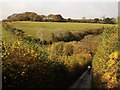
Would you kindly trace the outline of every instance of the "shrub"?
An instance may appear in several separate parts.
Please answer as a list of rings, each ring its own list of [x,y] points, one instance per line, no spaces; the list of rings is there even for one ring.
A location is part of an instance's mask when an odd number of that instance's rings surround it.
[[[47,88],[54,87],[67,87],[67,82],[68,78],[67,78],[69,74],[68,73],[66,66],[65,67],[64,63],[56,61],[57,60],[52,60],[52,61],[48,59],[48,56],[45,50],[39,46],[39,48],[37,45],[33,44],[28,44],[30,45],[24,44],[26,43],[20,40],[16,40],[18,41],[10,43],[3,42],[3,50],[2,54],[3,66],[3,88],[44,88],[49,87]]]
[[[86,62],[85,58],[81,58],[74,55],[68,56],[61,56],[61,52],[63,52],[64,46],[64,42],[54,43],[56,44],[52,45],[52,50],[57,54],[55,57],[54,53],[52,53],[54,58],[49,59],[48,53],[51,54],[51,51],[50,53],[44,48],[43,47],[33,43],[27,43],[21,39],[18,39],[18,40],[14,42],[8,43],[4,41],[2,47],[3,47],[2,51],[3,69],[3,88],[47,88],[66,88],[70,85],[86,70],[86,66],[89,64],[89,60],[87,61]],[[67,43],[66,46],[68,45]]]
[[[106,29],[103,33],[101,37],[102,39],[101,43],[99,44],[97,53],[95,55],[92,63],[93,67],[93,83],[95,88],[111,88],[116,89],[120,87],[120,81],[119,74],[120,76],[119,67],[120,69],[119,64],[120,66],[119,57],[119,52],[120,54],[119,50],[120,48],[118,40],[118,33],[117,28],[113,28],[111,29]]]
[[[64,47],[63,51],[64,55],[69,56],[71,56],[73,53],[73,46],[71,44],[67,43],[64,45]]]
[[[112,18],[107,18],[109,17],[103,19],[103,21],[104,24],[115,24],[115,20],[114,22]]]
[[[51,33],[55,36],[53,37],[54,39],[52,40],[59,41],[63,41],[68,42],[73,40],[73,37],[71,32],[63,31],[56,31],[58,32]]]
[[[51,48],[53,54],[58,56],[62,56],[63,54],[64,42],[60,42],[53,44]]]

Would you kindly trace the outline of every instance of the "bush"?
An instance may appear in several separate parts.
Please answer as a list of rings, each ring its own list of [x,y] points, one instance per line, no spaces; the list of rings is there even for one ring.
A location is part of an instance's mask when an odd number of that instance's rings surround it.
[[[118,33],[117,28],[114,28],[110,29],[106,29],[103,33],[101,37],[102,40],[98,47],[98,50],[93,59],[92,65],[93,69],[93,82],[94,88],[111,88],[116,89],[120,87],[120,77],[119,79],[120,73],[120,66],[119,68],[120,63],[119,58],[120,60],[119,53],[120,53],[119,50],[120,48],[118,40]]]
[[[64,62],[67,67],[69,71],[70,72],[71,72],[74,77],[75,78],[80,76],[87,68],[87,66],[91,64],[91,60],[85,58],[80,55],[74,55],[70,56],[65,56],[59,57],[59,60]]]
[[[63,54],[64,42],[57,42],[59,43],[52,44],[52,45],[51,49],[53,54],[58,56],[62,56]]]
[[[63,41],[68,42],[73,40],[73,38],[71,37],[73,37],[71,32],[64,31],[66,32],[62,31],[59,31],[52,33],[54,35],[53,39],[54,38],[53,40],[58,41]]]
[[[3,42],[3,59],[2,57],[3,63],[3,83],[3,88],[44,88],[49,87],[47,88],[54,87],[67,87],[68,83],[67,82],[69,75],[66,67],[64,64],[64,63],[56,61],[57,60],[52,60],[52,61],[48,59],[48,55],[47,54],[43,48],[36,46],[38,45],[28,44],[30,45],[24,44],[26,43],[20,40],[16,40],[18,41],[10,43]]]
[[[103,18],[103,23],[106,24],[115,24],[115,22],[111,19],[113,18],[105,18],[104,20]]]
[[[73,46],[70,44],[66,43],[64,46],[63,52],[65,54],[63,55],[70,56],[73,54]]]
[[[3,76],[2,74],[3,82],[3,88],[47,88],[66,88],[78,79],[79,76],[85,71],[88,64],[89,64],[89,60],[87,60],[84,58],[78,57],[74,55],[71,54],[71,56],[66,56],[62,54],[64,49],[64,44],[66,48],[68,47],[66,46],[72,47],[71,45],[67,44],[65,45],[64,42],[54,43],[56,44],[52,45],[52,50],[57,54],[55,57],[54,53],[49,52],[44,48],[43,47],[33,43],[27,43],[21,39],[18,39],[18,40],[14,42],[8,43],[4,41],[2,47],[3,47],[2,51],[3,69]],[[48,53],[53,55],[53,58],[49,59],[49,57]],[[70,49],[69,53],[73,52]],[[65,50],[69,51],[67,49]],[[64,56],[61,56],[62,55]]]

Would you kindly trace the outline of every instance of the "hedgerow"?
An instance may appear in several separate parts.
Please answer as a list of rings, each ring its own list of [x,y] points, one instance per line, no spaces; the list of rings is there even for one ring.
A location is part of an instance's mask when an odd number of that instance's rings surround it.
[[[118,28],[116,27],[111,29],[106,29],[103,33],[101,37],[101,42],[98,47],[98,50],[94,57],[92,64],[93,68],[93,87],[96,88],[113,88],[117,90],[120,86],[120,77],[119,79],[120,73],[120,56],[119,58],[120,49],[118,37]]]
[[[2,46],[3,48],[2,54],[3,66],[2,73],[3,71],[3,88],[44,88],[49,87],[47,88],[56,87],[66,87],[67,85],[67,83],[66,83],[68,79],[67,77],[69,74],[67,73],[69,73],[64,63],[54,60],[49,60],[48,57],[47,52],[41,47],[36,46],[38,45],[31,44],[33,45],[28,45],[24,44],[24,42],[20,40],[15,41],[17,42],[8,43],[4,41]]]

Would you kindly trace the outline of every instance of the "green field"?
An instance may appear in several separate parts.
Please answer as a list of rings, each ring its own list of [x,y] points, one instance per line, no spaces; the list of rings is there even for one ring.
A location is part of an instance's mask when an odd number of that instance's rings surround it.
[[[85,23],[70,23],[66,22],[68,23],[60,22],[32,22],[26,21],[28,22],[24,21],[18,21],[16,22],[12,22],[8,23],[19,29],[22,29],[26,34],[31,35],[36,38],[40,37],[46,40],[49,40],[51,37],[51,33],[54,32],[70,31],[77,31],[84,30],[93,29],[105,27],[105,28],[107,27],[111,27],[115,25],[107,24],[101,24]]]
[[[17,38],[17,36],[16,36],[11,32],[7,30],[3,29],[1,23],[0,24],[0,35],[1,33],[0,37],[1,35],[0,39],[2,39],[4,41],[9,42],[7,43],[15,41]]]

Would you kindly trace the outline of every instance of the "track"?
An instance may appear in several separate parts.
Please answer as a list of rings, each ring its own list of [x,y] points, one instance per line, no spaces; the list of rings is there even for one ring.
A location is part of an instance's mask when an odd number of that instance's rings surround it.
[[[92,88],[92,77],[88,70],[86,70],[80,78],[71,86],[69,90],[73,90],[71,89],[76,88],[78,90],[82,90],[80,89],[86,88],[87,90],[91,90]]]

